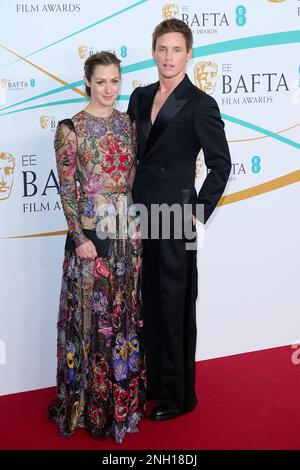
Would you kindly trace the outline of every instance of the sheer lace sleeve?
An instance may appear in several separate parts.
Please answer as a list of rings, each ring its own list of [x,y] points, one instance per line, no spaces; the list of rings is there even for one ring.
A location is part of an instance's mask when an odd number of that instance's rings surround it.
[[[77,248],[88,239],[84,236],[80,221],[77,198],[76,183],[77,161],[77,148],[76,135],[73,124],[71,120],[60,121],[57,127],[54,144],[60,189],[60,196],[69,231],[73,238]]]

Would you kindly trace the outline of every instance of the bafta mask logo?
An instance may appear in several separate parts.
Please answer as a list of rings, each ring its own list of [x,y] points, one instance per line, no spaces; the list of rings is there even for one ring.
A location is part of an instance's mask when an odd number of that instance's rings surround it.
[[[42,129],[44,129],[48,128],[49,124],[49,116],[43,115],[44,116],[40,116],[40,125]]]
[[[132,83],[132,88],[135,89],[140,86],[140,84],[139,80],[133,80]]]
[[[178,5],[174,4],[166,4],[162,7],[162,11],[163,19],[166,20],[174,18],[178,18],[177,17],[179,13],[179,9]]]
[[[0,152],[0,200],[4,200],[9,198],[13,184],[14,178],[15,161],[15,157],[8,153],[4,152]]]
[[[204,164],[204,158],[202,150],[198,155],[196,161],[196,166],[195,177],[198,178],[201,176],[203,170]]]
[[[7,79],[0,79],[0,88],[3,89],[7,88]]]
[[[0,104],[6,104],[6,98],[7,80],[5,79],[0,79]]]
[[[80,45],[78,48],[78,54],[81,60],[82,59],[87,59],[88,55],[88,46],[84,45]]]
[[[213,94],[215,87],[217,78],[218,68],[216,63],[211,61],[201,61],[195,64],[194,70],[194,74],[195,82],[198,88],[211,96]]]

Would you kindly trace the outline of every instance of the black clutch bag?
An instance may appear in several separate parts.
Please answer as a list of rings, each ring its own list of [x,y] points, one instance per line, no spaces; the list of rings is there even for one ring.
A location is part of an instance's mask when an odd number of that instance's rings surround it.
[[[97,253],[98,257],[111,257],[113,244],[114,239],[107,237],[102,239],[97,236],[97,232],[95,230],[83,229],[83,233],[88,239],[92,241],[95,246]],[[76,246],[71,234],[68,232],[65,245],[65,249],[71,250],[75,252]]]

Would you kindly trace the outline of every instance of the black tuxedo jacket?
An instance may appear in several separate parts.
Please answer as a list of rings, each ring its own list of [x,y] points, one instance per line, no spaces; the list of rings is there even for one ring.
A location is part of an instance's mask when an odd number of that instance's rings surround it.
[[[191,189],[192,201],[187,202],[204,204],[204,223],[208,220],[224,190],[231,170],[231,164],[230,155],[218,106],[215,100],[192,84],[187,75],[185,77],[171,94],[161,108],[152,127],[150,116],[154,98],[159,86],[159,82],[143,87],[136,88],[132,93],[127,111],[132,121],[137,124],[138,148],[138,165],[134,184],[143,183],[163,190]],[[209,172],[198,194],[194,188],[196,158],[202,147],[205,161]]]

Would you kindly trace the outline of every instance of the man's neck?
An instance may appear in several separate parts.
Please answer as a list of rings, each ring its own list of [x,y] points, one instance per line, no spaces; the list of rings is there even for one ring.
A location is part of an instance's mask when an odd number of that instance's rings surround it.
[[[159,76],[160,88],[161,95],[162,94],[169,94],[173,92],[174,90],[184,78],[185,77],[185,73],[184,73],[172,78],[170,78],[170,79]]]

